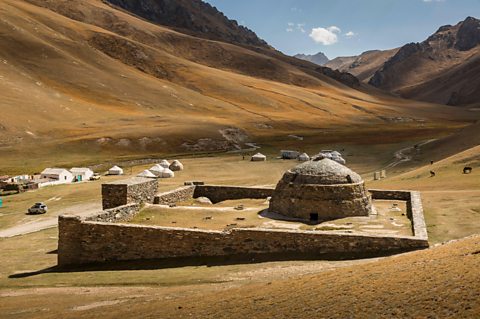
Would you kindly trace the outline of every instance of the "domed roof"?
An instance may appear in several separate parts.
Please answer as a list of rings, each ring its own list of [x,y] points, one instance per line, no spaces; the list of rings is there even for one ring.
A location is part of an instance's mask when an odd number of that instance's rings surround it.
[[[293,178],[290,182],[297,184],[318,184],[322,185],[345,184],[357,183],[362,182],[362,177],[345,166],[325,157],[324,159],[305,162],[295,167],[287,172],[284,177]],[[286,176],[290,174],[290,177]]]

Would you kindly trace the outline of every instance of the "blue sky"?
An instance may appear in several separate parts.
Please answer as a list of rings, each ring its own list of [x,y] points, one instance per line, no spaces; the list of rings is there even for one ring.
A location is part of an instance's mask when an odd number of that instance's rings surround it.
[[[324,52],[331,59],[338,56],[355,55],[367,50],[395,48],[410,42],[421,42],[443,25],[455,24],[469,16],[480,18],[480,0],[328,0],[204,0],[216,7],[227,16],[250,28],[275,48],[287,54]]]

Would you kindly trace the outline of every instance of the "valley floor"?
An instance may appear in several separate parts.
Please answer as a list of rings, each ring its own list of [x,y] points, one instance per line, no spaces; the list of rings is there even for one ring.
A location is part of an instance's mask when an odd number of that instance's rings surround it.
[[[176,267],[141,262],[135,266],[118,265],[118,269],[93,268],[64,272],[56,268],[57,229],[53,227],[41,231],[9,238],[0,238],[0,258],[3,262],[0,271],[0,313],[7,318],[49,318],[61,315],[65,318],[116,317],[127,312],[134,317],[155,318],[189,317],[253,317],[257,318],[314,317],[327,312],[329,317],[353,317],[360,312],[366,316],[390,317],[414,317],[434,313],[441,317],[454,317],[457,313],[469,317],[480,310],[478,301],[473,297],[479,293],[480,242],[476,237],[424,251],[383,258],[343,261],[297,261]],[[463,166],[478,160],[479,148],[474,148],[439,162],[400,174],[394,174],[381,181],[372,181],[372,172],[386,166],[393,160],[395,151],[407,145],[376,146],[383,151],[376,157],[368,157],[369,151],[354,147],[345,149],[349,165],[365,177],[369,188],[398,189],[416,189],[421,190],[431,245],[480,232],[480,172],[476,170],[468,176],[461,173]],[[108,179],[76,185],[57,186],[8,197],[0,217],[1,231],[37,221],[48,220],[65,211],[94,209],[100,200],[100,184]],[[267,162],[251,162],[239,155],[181,159],[186,168],[174,178],[160,181],[162,191],[182,185],[184,180],[203,180],[208,183],[273,186],[287,168],[297,165],[296,161],[277,160],[271,153]],[[31,201],[45,200],[53,207],[47,216],[27,216],[23,214]],[[126,171],[133,175],[151,165],[143,165]],[[428,176],[432,168],[438,173],[434,179]]]

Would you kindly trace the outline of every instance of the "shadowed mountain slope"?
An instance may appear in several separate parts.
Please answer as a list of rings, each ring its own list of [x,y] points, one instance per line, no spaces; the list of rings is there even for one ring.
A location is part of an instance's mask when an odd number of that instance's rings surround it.
[[[416,103],[391,97],[362,86],[355,90],[332,79],[337,77],[345,83],[355,84],[348,74],[338,72],[284,55],[269,48],[243,46],[191,36],[144,20],[99,0],[72,1],[60,0],[5,0],[0,3],[0,87],[2,93],[0,127],[0,147],[5,155],[2,167],[18,167],[18,158],[23,157],[24,167],[41,168],[51,164],[52,158],[58,166],[64,163],[82,163],[121,156],[143,156],[160,153],[226,150],[241,147],[246,141],[271,141],[295,132],[319,132],[328,139],[339,134],[353,134],[358,137],[362,131],[422,131],[449,130],[472,118],[468,112],[426,103]],[[25,151],[32,155],[32,160],[24,159]]]
[[[392,49],[390,50],[373,50],[364,52],[358,56],[344,57],[338,57],[329,61],[325,66],[333,69],[337,69],[341,71],[350,73],[355,76],[361,81],[367,83],[376,71],[399,50],[397,49]]]
[[[480,20],[469,17],[455,26],[446,25],[439,28],[437,32],[421,43],[411,43],[404,46],[377,71],[370,80],[370,84],[382,89],[398,93],[405,97],[419,100],[452,105],[465,105],[480,102],[480,78],[478,74],[480,51]]]

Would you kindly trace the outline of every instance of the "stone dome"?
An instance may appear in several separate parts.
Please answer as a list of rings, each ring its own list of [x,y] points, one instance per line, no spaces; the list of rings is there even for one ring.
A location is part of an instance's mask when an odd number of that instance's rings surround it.
[[[362,179],[359,175],[343,165],[328,158],[324,158],[303,163],[287,171],[278,183],[270,201],[269,211],[291,218],[309,221],[320,221],[355,216],[368,216],[371,210],[371,199]]]
[[[362,177],[345,166],[327,158],[322,158],[324,159],[310,161],[303,163],[288,171],[287,171],[286,175],[293,175],[293,180],[290,182],[297,184],[314,184],[323,185],[346,184],[358,183],[362,182]]]

